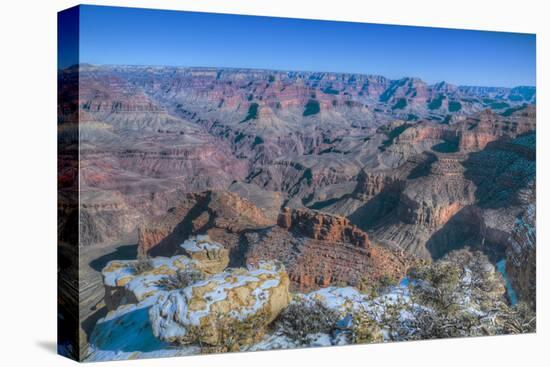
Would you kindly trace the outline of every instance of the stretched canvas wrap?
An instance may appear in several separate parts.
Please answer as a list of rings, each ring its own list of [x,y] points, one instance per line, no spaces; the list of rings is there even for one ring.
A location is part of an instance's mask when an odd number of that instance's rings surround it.
[[[536,135],[535,34],[525,34],[96,6],[77,6],[58,14],[58,115],[59,353],[82,362],[357,344],[535,332],[536,325],[535,139]]]

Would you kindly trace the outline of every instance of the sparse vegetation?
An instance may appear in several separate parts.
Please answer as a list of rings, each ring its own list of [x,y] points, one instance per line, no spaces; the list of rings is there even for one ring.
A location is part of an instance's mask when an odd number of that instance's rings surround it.
[[[363,279],[357,284],[357,288],[363,293],[369,295],[370,298],[374,298],[378,296],[378,295],[382,293],[390,287],[398,284],[398,280],[386,274],[384,274],[376,280],[372,281],[368,279]]]
[[[193,284],[205,278],[203,273],[199,271],[194,270],[192,271],[179,271],[175,274],[171,276],[160,279],[157,284],[165,290],[170,291],[170,290],[181,289]]]
[[[154,268],[153,267],[151,260],[147,258],[143,258],[145,259],[138,259],[134,265],[133,264],[134,272],[137,274],[141,274],[145,272],[150,271]]]
[[[284,334],[294,340],[305,342],[307,335],[318,333],[330,333],[336,326],[339,316],[337,312],[327,307],[321,302],[317,300],[312,301],[308,300],[292,303],[280,314],[276,322],[276,328]]]
[[[318,101],[313,99],[310,99],[305,106],[304,113],[303,111],[303,116],[307,116],[314,115],[320,112],[320,105]]]
[[[252,345],[260,340],[264,335],[266,326],[268,319],[268,312],[264,310],[249,317],[245,320],[238,320],[219,313],[216,316],[213,327],[209,328],[198,328],[194,331],[198,333],[209,331],[217,333],[217,339],[221,341],[221,345],[210,345],[200,341],[207,339],[212,335],[198,335],[197,339],[200,343],[202,354],[226,352],[235,352],[240,350],[242,346]]]
[[[382,342],[383,340],[382,334],[378,326],[377,321],[372,318],[365,310],[361,309],[352,313],[351,339],[352,343],[358,344]]]
[[[460,102],[456,101],[450,101],[449,104],[448,108],[449,112],[456,112],[461,110],[462,106],[462,105]]]
[[[242,123],[246,122],[253,119],[257,119],[258,115],[258,112],[259,104],[254,102],[250,104],[247,115],[241,122]]]

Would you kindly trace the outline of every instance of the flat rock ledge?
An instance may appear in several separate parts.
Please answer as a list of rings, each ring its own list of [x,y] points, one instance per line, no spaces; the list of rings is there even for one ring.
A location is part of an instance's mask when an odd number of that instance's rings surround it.
[[[102,271],[103,281],[105,289],[105,302],[108,310],[114,310],[120,305],[137,303],[157,293],[161,288],[159,282],[166,277],[175,275],[179,272],[199,272],[206,276],[222,272],[227,266],[229,262],[229,252],[220,244],[213,241],[206,235],[201,235],[187,240],[179,246],[185,254],[169,257],[159,257],[135,260],[117,260],[109,262]]]

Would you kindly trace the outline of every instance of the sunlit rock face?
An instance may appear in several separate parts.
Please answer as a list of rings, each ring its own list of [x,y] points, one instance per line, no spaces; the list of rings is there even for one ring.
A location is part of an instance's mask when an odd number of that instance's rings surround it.
[[[156,303],[149,312],[154,335],[161,340],[180,344],[203,343],[213,346],[230,346],[234,348],[259,341],[265,332],[265,327],[274,320],[291,299],[288,292],[289,280],[284,268],[273,264],[264,263],[253,269],[231,269],[185,288],[160,295]]]
[[[224,248],[222,244],[212,241],[208,235],[198,235],[183,242],[180,247],[186,255],[195,260],[199,263],[204,271],[209,274],[215,274],[224,270],[229,263],[229,251]]]

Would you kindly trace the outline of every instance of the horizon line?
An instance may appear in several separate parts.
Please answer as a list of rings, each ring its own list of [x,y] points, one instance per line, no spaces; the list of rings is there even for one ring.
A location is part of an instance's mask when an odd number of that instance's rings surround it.
[[[96,67],[124,67],[147,68],[167,68],[190,69],[222,69],[245,70],[281,72],[314,73],[321,73],[347,75],[356,75],[382,77],[391,81],[396,81],[404,79],[418,79],[429,86],[433,86],[440,83],[443,83],[457,87],[477,87],[490,88],[511,89],[523,87],[533,88],[536,89],[536,85],[531,85],[523,84],[511,86],[496,86],[483,85],[461,84],[450,83],[445,80],[439,80],[431,83],[419,76],[404,76],[396,78],[392,78],[381,74],[360,72],[349,72],[318,70],[288,69],[275,69],[256,67],[221,66],[203,66],[156,64],[99,64],[88,62],[79,62],[81,63],[71,65],[64,68],[57,68],[58,71],[68,70],[77,66],[79,67],[86,65]]]

